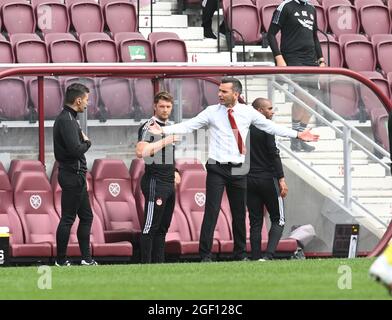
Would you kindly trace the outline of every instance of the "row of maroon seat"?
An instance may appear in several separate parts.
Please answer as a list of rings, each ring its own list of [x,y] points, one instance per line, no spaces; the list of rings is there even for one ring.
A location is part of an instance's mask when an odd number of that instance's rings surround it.
[[[56,63],[74,63],[89,62],[93,63],[136,62],[187,62],[188,60],[185,42],[179,38],[177,34],[172,32],[153,32],[149,34],[148,40],[144,38],[142,34],[137,32],[120,32],[115,34],[112,39],[108,33],[100,32],[79,33],[75,39],[75,34],[67,33],[51,33],[45,34],[43,40],[37,33],[21,33],[11,34],[9,42],[4,36],[0,35],[0,62],[5,63],[47,63],[51,62]]]
[[[71,26],[77,33],[98,32],[102,32],[106,24],[109,31],[113,33],[124,32],[133,32],[137,30],[137,11],[135,5],[129,1],[123,0],[101,0],[99,4],[93,0],[66,0],[65,4],[58,0],[31,0],[31,5],[28,1],[22,0],[0,0],[2,23],[4,30],[10,34],[21,33],[32,33],[36,31],[36,25],[41,32],[45,33],[61,32],[59,33],[69,32]]]
[[[61,189],[57,181],[58,168],[55,164],[49,181],[46,175],[44,166],[39,161],[19,160],[12,160],[8,174],[1,165],[0,170],[0,225],[10,227],[11,235],[10,239],[11,257],[18,258],[54,257],[56,253],[55,234],[61,211]],[[92,254],[96,257],[132,257],[134,245],[138,246],[138,238],[140,234],[143,217],[144,201],[139,182],[144,170],[144,163],[140,160],[133,160],[129,171],[122,160],[95,159],[91,172],[87,176],[89,196],[94,215],[94,219],[91,235]],[[182,175],[182,182],[178,188],[177,199],[173,219],[166,240],[166,252],[177,257],[198,254],[198,244],[205,201],[205,182],[206,174],[199,162],[180,161],[176,164]],[[233,248],[231,220],[227,197],[223,202],[214,237],[213,253],[230,254]],[[287,254],[294,252],[298,246],[295,239],[286,239],[279,242],[278,251]],[[68,256],[80,256],[76,238],[76,224],[72,229]],[[263,248],[265,249],[268,235],[264,227],[263,234]],[[247,218],[248,234],[249,239],[249,222]],[[249,240],[246,249],[250,250]]]
[[[362,32],[370,36],[377,34],[389,34],[391,31],[391,10],[380,0],[356,0],[353,6],[349,0],[324,0],[321,5],[315,0],[310,2],[316,7],[318,28],[325,32],[330,32],[338,36],[345,34],[352,34]],[[282,2],[281,0],[259,0],[255,1],[249,0],[224,0],[222,3],[225,20],[229,26],[233,23],[233,29],[238,30],[233,35],[238,44],[243,40],[238,32],[242,35],[246,44],[260,43],[260,31],[267,32],[271,22],[273,14],[276,9]],[[231,23],[230,14],[230,1],[233,4],[232,9],[233,20]]]
[[[331,67],[344,67],[358,72],[363,71],[373,71],[377,69],[382,70],[385,76],[388,72],[392,72],[392,65],[390,57],[392,53],[392,34],[378,34],[374,35],[369,39],[365,34],[343,34],[337,38],[332,35],[328,35],[330,50],[330,63]],[[324,57],[326,58],[328,54],[327,50],[328,46],[327,40],[324,36],[319,34],[320,41]]]
[[[146,79],[104,78],[54,77],[44,77],[44,88],[45,96],[44,101],[45,119],[54,119],[62,109],[63,105],[64,92],[67,86],[75,82],[81,82],[90,88],[89,106],[87,110],[89,119],[117,119],[121,118],[134,119],[149,118],[153,112],[153,102],[154,90],[152,80]],[[0,108],[0,120],[25,120],[31,117],[31,112],[36,113],[38,109],[38,80],[34,77],[29,78],[9,77],[0,79],[0,94],[3,98]],[[194,116],[202,110],[203,106],[217,103],[217,84],[206,80],[192,79],[181,79],[181,85],[183,106],[182,111],[183,117],[188,118]],[[163,83],[163,87],[175,96],[179,95],[176,80],[166,79]]]

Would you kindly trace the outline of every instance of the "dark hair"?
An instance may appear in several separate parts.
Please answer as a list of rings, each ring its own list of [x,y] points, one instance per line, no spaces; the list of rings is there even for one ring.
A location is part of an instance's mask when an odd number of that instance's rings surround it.
[[[242,85],[240,81],[236,78],[232,77],[223,77],[221,81],[221,83],[232,83],[233,88],[232,86],[233,91],[238,93],[241,94],[242,92]]]
[[[84,85],[80,83],[73,83],[67,87],[65,95],[65,104],[67,104],[72,105],[75,101],[76,99],[80,97],[83,98],[85,94],[89,93],[89,88]]]
[[[158,92],[154,97],[154,104],[157,104],[159,100],[163,100],[169,102],[173,104],[174,99],[173,98],[171,94],[165,91],[160,91],[162,92]]]
[[[256,98],[252,103],[252,107],[253,105],[254,109],[259,110],[260,108],[264,108],[266,105],[266,104],[270,103],[270,99],[269,101],[268,99],[259,97],[260,98]]]

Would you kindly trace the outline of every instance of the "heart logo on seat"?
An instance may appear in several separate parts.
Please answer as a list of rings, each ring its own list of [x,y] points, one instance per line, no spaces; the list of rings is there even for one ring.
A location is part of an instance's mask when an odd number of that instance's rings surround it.
[[[119,184],[117,183],[110,183],[109,188],[109,192],[113,197],[117,197],[120,193],[121,189]]]
[[[32,195],[30,198],[30,205],[31,205],[33,209],[38,209],[41,205],[42,201],[40,196],[38,195]]]
[[[197,205],[201,207],[204,206],[206,199],[206,198],[205,194],[201,192],[197,192],[194,197],[194,199]]]

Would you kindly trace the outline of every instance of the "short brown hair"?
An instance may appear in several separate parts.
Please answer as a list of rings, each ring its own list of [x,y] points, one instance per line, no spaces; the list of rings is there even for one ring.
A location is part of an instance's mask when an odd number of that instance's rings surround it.
[[[173,104],[174,102],[173,96],[169,93],[166,91],[160,91],[162,92],[158,92],[154,97],[154,104],[157,104],[159,100],[163,100],[169,102]]]

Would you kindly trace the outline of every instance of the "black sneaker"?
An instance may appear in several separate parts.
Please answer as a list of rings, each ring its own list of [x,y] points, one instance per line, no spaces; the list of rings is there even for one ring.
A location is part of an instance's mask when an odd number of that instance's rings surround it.
[[[297,139],[293,138],[291,138],[291,140],[290,149],[295,152],[300,152],[301,150],[301,141]]]
[[[206,38],[217,39],[216,35],[213,33],[212,29],[208,28],[204,28],[204,38]]]
[[[306,152],[311,152],[315,150],[315,147],[308,144],[303,141],[299,141],[300,143],[301,149]]]
[[[209,263],[214,261],[210,258],[212,257],[206,256],[204,257],[202,257],[201,260],[202,263]]]
[[[55,262],[55,266],[61,267],[64,266],[70,266],[72,265],[70,261],[69,260],[65,260],[62,262],[56,260]]]
[[[81,260],[81,265],[84,266],[97,266],[98,264],[95,260],[91,259],[92,260],[87,261],[89,260]]]

